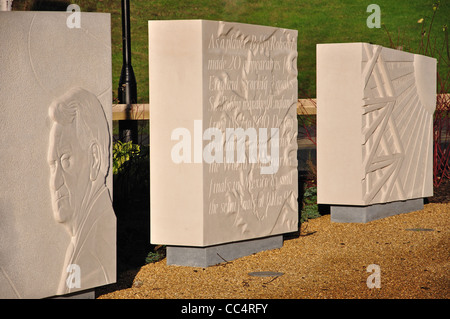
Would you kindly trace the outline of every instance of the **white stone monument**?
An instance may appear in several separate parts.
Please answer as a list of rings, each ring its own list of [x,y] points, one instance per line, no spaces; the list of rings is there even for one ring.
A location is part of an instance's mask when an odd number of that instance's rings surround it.
[[[41,298],[71,294],[85,294],[96,287],[115,282],[116,278],[116,220],[112,205],[112,162],[111,158],[112,106],[110,14],[78,13],[79,27],[70,27],[71,12],[16,12],[0,12],[0,54],[1,58],[0,99],[0,142],[1,148],[0,177],[0,298]]]
[[[12,4],[13,0],[0,0],[0,11],[11,11],[12,7]]]
[[[318,203],[331,205],[331,220],[339,222],[363,222],[413,210],[420,210],[423,206],[423,197],[433,196],[433,114],[436,103],[436,59],[365,43],[347,43],[345,44],[317,44],[317,147]]]
[[[297,92],[297,31],[256,25],[202,20],[181,20],[177,21],[149,21],[150,126],[151,243],[168,245],[167,263],[197,266],[208,266],[262,250],[282,246],[282,234],[298,231],[297,120],[296,116]]]

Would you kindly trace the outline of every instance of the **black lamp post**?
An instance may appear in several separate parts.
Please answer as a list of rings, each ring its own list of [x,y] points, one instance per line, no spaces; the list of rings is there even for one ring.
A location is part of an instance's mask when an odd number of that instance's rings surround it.
[[[118,99],[120,104],[127,104],[126,113],[126,120],[119,120],[119,139],[126,142],[131,140],[135,143],[138,143],[137,124],[137,120],[131,120],[131,112],[132,104],[137,104],[137,88],[135,76],[131,63],[131,47],[130,24],[130,5],[129,0],[122,0],[122,29],[123,51],[123,64],[120,77],[118,91]]]

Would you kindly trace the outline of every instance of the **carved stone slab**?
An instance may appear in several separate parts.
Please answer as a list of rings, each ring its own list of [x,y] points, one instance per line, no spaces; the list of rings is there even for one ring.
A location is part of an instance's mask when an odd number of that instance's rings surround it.
[[[59,12],[0,12],[0,55],[2,59],[0,85],[0,142],[1,148],[0,177],[0,298],[41,298],[87,290],[116,281],[116,220],[111,201],[112,172],[111,151],[112,113],[110,23],[110,14],[79,13],[79,28],[68,22],[71,13]]]
[[[436,103],[436,59],[364,43],[349,43],[347,44],[318,44],[317,49],[317,144],[318,202],[323,204],[346,205],[368,205],[427,197],[433,194],[432,178],[433,174],[433,114]]]
[[[151,243],[199,247],[274,235],[298,230],[297,133],[296,105],[297,101],[297,31],[270,27],[225,22],[198,20],[149,21],[150,124],[151,216]]]

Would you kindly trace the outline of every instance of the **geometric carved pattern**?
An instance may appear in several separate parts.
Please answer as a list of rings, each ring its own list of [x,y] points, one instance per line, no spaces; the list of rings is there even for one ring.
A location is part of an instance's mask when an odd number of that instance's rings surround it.
[[[367,204],[386,202],[422,197],[424,192],[424,179],[432,150],[432,115],[422,104],[417,88],[414,59],[414,55],[392,50],[385,50],[380,46],[365,44],[363,54],[362,77],[364,92],[364,102],[362,106],[362,138],[363,171],[362,182],[363,200]]]

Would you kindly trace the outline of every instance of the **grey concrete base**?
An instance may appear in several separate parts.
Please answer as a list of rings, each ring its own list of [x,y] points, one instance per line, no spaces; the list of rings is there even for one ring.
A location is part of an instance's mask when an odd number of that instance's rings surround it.
[[[89,289],[91,290],[87,290],[71,293],[69,294],[56,296],[48,298],[46,299],[95,299],[95,289]]]
[[[261,251],[281,248],[283,244],[283,235],[275,235],[277,236],[266,237],[243,241],[221,244],[212,246],[202,247],[172,246],[167,246],[166,251],[166,260],[168,265],[174,265],[198,267],[207,267],[253,254]]]
[[[390,203],[377,204],[366,206],[331,206],[330,212],[331,212],[331,222],[348,223],[366,223],[375,220],[399,214],[421,210],[424,206],[424,201],[422,197],[418,199],[414,199],[403,201],[390,202]]]

